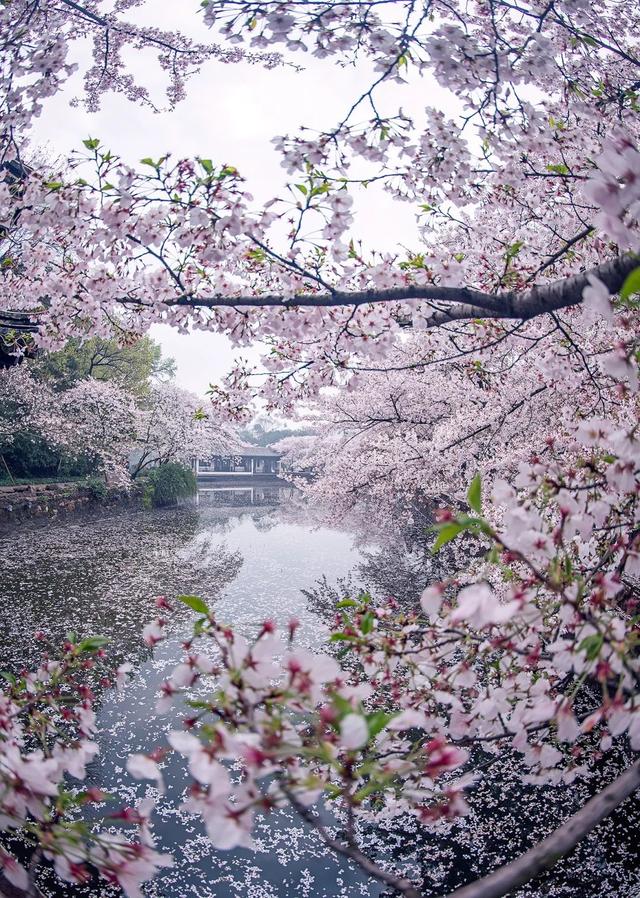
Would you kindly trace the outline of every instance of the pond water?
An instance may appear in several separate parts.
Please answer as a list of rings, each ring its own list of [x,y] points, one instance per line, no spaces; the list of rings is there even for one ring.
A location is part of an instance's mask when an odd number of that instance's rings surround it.
[[[100,756],[90,769],[89,784],[112,788],[117,783],[119,796],[129,804],[154,790],[130,778],[123,767],[130,751],[149,750],[163,742],[163,731],[179,726],[175,717],[157,716],[154,710],[156,690],[182,655],[181,642],[190,632],[193,613],[184,607],[170,621],[169,638],[151,653],[140,640],[141,627],[155,614],[154,595],[198,594],[216,609],[217,616],[247,634],[254,634],[266,617],[285,624],[292,615],[301,619],[300,641],[317,646],[327,626],[301,592],[325,575],[329,582],[349,576],[363,558],[349,531],[314,526],[311,514],[288,486],[200,490],[197,505],[168,510],[131,512],[21,528],[3,541],[0,616],[3,636],[0,648],[0,669],[18,669],[39,659],[39,647],[32,634],[42,629],[54,645],[68,632],[107,635],[120,657],[133,663],[137,672],[124,692],[108,691],[102,698],[98,712]],[[168,796],[160,803],[155,830],[161,847],[173,853],[176,864],[145,889],[149,896],[196,896],[200,898],[272,898],[374,894],[368,882],[346,864],[328,856],[315,835],[283,811],[272,815],[256,829],[256,851],[216,852],[206,839],[201,824],[177,810],[186,780],[183,760],[176,758],[167,765]],[[108,894],[111,889],[92,886],[89,894]],[[61,896],[65,891],[49,884],[47,893]]]
[[[105,691],[98,707],[100,755],[89,770],[89,784],[117,790],[120,801],[130,805],[154,790],[130,778],[124,769],[128,754],[162,745],[164,731],[180,726],[177,716],[157,716],[154,711],[157,689],[181,656],[181,641],[190,634],[193,613],[183,605],[171,619],[168,638],[152,654],[139,637],[143,626],[155,614],[154,595],[197,594],[215,608],[217,616],[249,635],[268,617],[285,624],[292,615],[301,619],[300,641],[314,647],[321,643],[328,613],[340,592],[329,588],[340,581],[372,586],[382,595],[400,586],[410,602],[434,572],[427,569],[419,553],[410,559],[402,542],[382,547],[360,543],[361,533],[317,523],[327,517],[322,510],[304,504],[290,487],[245,487],[238,489],[211,487],[200,491],[197,504],[176,509],[68,519],[46,525],[24,525],[0,542],[0,669],[19,670],[38,661],[41,647],[32,636],[41,629],[55,646],[70,629],[82,635],[99,634],[109,637],[120,661],[128,659],[137,670],[125,692]],[[149,898],[349,898],[380,895],[381,889],[348,865],[328,854],[317,836],[289,812],[279,812],[260,822],[255,831],[255,851],[216,852],[206,838],[201,823],[178,810],[186,781],[183,759],[169,757],[165,772],[169,792],[159,801],[155,830],[160,849],[172,852],[176,864],[144,888]],[[513,759],[505,753],[469,792],[471,814],[449,827],[432,832],[396,822],[386,835],[367,833],[372,850],[423,881],[424,897],[443,895],[515,857],[573,813],[627,761],[616,759],[594,779],[564,789],[524,789],[514,772]],[[629,801],[547,874],[514,893],[513,898],[639,898],[638,807]],[[83,892],[44,880],[43,891],[50,898],[80,898]],[[114,889],[94,883],[83,894],[103,898],[115,894]]]

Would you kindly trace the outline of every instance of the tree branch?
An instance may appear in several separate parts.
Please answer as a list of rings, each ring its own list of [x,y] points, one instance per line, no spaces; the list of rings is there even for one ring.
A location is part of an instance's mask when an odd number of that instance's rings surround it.
[[[551,867],[560,859],[567,854],[591,831],[640,787],[640,759],[542,841],[514,861],[500,868],[491,874],[440,898],[503,898]],[[372,877],[395,888],[407,898],[421,898],[421,892],[409,881],[383,870],[357,848],[346,844],[331,836],[315,814],[299,802],[284,784],[283,789],[294,810],[317,831],[327,846],[336,852],[352,860]]]
[[[511,863],[500,868],[490,875],[450,893],[442,898],[503,898],[551,867],[561,858],[572,850],[584,837],[640,787],[640,761],[636,761],[633,765],[557,829],[527,852]]]
[[[327,846],[337,853],[352,860],[371,877],[397,890],[406,898],[421,898],[421,894],[409,880],[395,875],[384,870],[377,865],[354,844],[347,844],[333,837],[315,814],[298,800],[288,787],[281,782],[282,789],[292,807],[302,819],[308,823],[316,830]]]
[[[588,271],[522,292],[512,291],[494,294],[479,291],[469,288],[432,285],[348,292],[342,291],[318,295],[302,293],[289,298],[279,295],[193,297],[188,295],[178,297],[166,305],[205,308],[315,307],[322,308],[358,306],[378,303],[420,300],[451,303],[451,307],[435,310],[426,320],[426,326],[430,328],[454,321],[477,318],[499,318],[527,320],[536,316],[582,303],[582,290],[589,284],[588,275],[594,276],[604,282],[612,295],[619,291],[629,273],[639,266],[640,261],[635,254],[626,254],[614,258]]]

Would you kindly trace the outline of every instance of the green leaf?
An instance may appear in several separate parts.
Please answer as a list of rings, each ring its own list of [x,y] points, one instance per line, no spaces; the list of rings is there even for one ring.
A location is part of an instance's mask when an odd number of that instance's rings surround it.
[[[213,162],[209,159],[199,159],[200,163],[203,168],[208,175],[212,174],[214,170]]]
[[[140,163],[151,167],[156,168],[157,166],[153,159],[149,157],[146,157],[140,160]]]
[[[328,795],[328,800],[334,800],[342,795],[342,789],[334,784],[329,782],[324,784],[324,790]]]
[[[524,245],[524,241],[516,241],[508,247],[505,256],[505,257],[508,262],[517,256]]]
[[[466,526],[455,521],[451,521],[438,527],[438,535],[432,549],[432,554],[437,553],[443,546],[457,537],[462,531],[466,529]]]
[[[306,186],[302,184],[296,184],[295,186],[303,195],[307,195],[308,191]]]
[[[356,802],[360,802],[373,793],[379,791],[383,788],[383,784],[372,778],[368,783],[354,793],[353,798]]]
[[[640,293],[640,267],[633,270],[626,278],[619,292],[620,298],[624,300],[628,300],[632,294]]]
[[[584,638],[578,647],[579,651],[585,651],[587,661],[593,661],[599,656],[604,640],[603,635],[596,633]]]
[[[373,629],[375,619],[373,614],[369,612],[365,613],[361,619],[360,628],[362,633],[366,634],[370,633]]]
[[[204,632],[208,621],[208,617],[199,618],[195,621],[193,629],[194,635],[199,636]]]
[[[343,633],[339,632],[340,633],[335,633],[330,636],[329,640],[330,642],[347,641],[353,641],[357,639],[357,637]]]
[[[562,163],[557,164],[550,164],[546,165],[546,170],[552,173],[563,175],[568,175],[569,171],[568,167]]]
[[[598,41],[590,35],[583,32],[580,36],[582,40],[587,46],[594,47],[598,47],[599,45]]]
[[[181,595],[176,598],[198,613],[208,615],[209,611],[208,607],[202,599],[196,596]]]
[[[370,714],[366,717],[369,734],[369,738],[372,739],[397,715],[389,713],[379,710]]]
[[[340,609],[357,606],[358,602],[350,598],[345,598],[337,603],[337,608]]]
[[[185,702],[188,706],[196,710],[207,710],[211,708],[211,703],[203,700],[195,699],[189,699]]]
[[[50,190],[55,191],[59,190],[63,186],[63,182],[59,181],[49,181],[44,183],[45,187]]]
[[[481,478],[479,472],[473,478],[467,492],[467,500],[471,508],[480,515],[482,510],[481,505]]]
[[[80,642],[77,647],[79,652],[93,652],[98,650],[108,644],[110,640],[108,638],[100,636],[95,636],[93,637],[88,637]]]
[[[0,671],[0,677],[2,678],[12,685],[16,685],[17,681],[15,676],[11,673],[7,671]]]
[[[100,143],[99,139],[88,138],[82,141],[85,147],[90,150],[94,150],[98,148]]]
[[[334,705],[340,716],[343,717],[354,712],[354,708],[348,700],[336,693],[331,696]]]

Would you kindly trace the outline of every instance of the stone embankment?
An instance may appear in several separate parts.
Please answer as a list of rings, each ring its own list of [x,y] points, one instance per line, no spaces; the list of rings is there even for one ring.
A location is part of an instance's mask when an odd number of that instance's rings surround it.
[[[107,500],[96,496],[92,489],[84,483],[70,482],[60,483],[21,484],[9,485],[0,487],[0,531],[10,529],[23,522],[35,519],[47,520],[84,510],[93,512],[101,510],[107,505],[120,504],[124,498],[125,506],[131,503],[127,497],[114,498]]]

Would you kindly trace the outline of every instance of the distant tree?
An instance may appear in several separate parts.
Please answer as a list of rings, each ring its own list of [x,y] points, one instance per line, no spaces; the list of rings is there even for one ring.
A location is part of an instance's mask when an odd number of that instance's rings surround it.
[[[54,390],[50,382],[36,379],[27,364],[0,371],[0,453],[11,453],[15,447],[29,445],[32,456],[47,455],[70,460],[84,472],[89,461],[89,469],[104,474],[110,484],[124,486],[149,467],[170,462],[187,464],[195,457],[206,458],[235,444],[232,435],[211,416],[204,413],[196,396],[171,384],[152,384],[147,395],[135,396],[115,381],[85,377],[64,390]],[[20,472],[28,476],[32,472],[27,469]]]
[[[262,414],[257,416],[239,432],[239,437],[250,444],[264,447],[271,446],[277,442],[286,438],[302,436],[312,433],[313,429],[308,426],[304,427],[293,426],[280,416],[276,417]]]
[[[36,375],[50,382],[54,389],[66,390],[82,379],[91,378],[101,381],[113,381],[128,392],[138,396],[147,394],[153,381],[169,381],[175,374],[175,361],[170,358],[163,358],[161,346],[147,335],[121,344],[115,339],[92,337],[83,342],[76,338],[69,340],[62,350],[41,355],[35,361],[33,368]]]
[[[211,415],[204,412],[197,396],[171,384],[161,384],[151,388],[149,395],[140,400],[136,420],[135,436],[131,447],[133,456],[132,473],[133,478],[152,466],[174,462],[187,464],[194,458],[208,459],[214,454],[229,450],[235,442],[230,433],[219,424]]]

